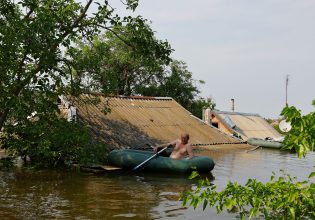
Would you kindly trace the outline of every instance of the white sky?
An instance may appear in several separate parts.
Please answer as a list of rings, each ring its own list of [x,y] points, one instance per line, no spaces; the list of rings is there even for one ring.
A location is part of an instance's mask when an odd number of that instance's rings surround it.
[[[193,78],[203,80],[207,83],[200,87],[203,97],[211,96],[215,101],[219,110],[230,111],[231,106],[230,99],[235,98],[235,111],[253,113],[257,113],[266,118],[277,118],[285,103],[285,77],[289,73],[288,101],[289,105],[294,105],[306,113],[315,110],[311,103],[315,96],[315,0],[197,0],[193,1],[185,0],[140,0],[136,13],[153,22],[151,28],[156,31],[157,38],[161,40],[168,40],[174,50],[172,57],[186,62],[189,70],[193,73]]]

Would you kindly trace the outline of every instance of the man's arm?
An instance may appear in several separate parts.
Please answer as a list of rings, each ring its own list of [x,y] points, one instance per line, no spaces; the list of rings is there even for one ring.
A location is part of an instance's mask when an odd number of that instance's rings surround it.
[[[176,144],[177,140],[167,143],[158,145],[155,147],[154,148],[154,152],[158,152],[160,148],[163,148],[167,146],[170,147],[174,147]]]

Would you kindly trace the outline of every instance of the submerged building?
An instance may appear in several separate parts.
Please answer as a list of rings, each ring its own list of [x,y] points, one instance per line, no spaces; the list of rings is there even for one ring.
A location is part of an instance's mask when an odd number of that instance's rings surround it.
[[[258,114],[235,112],[221,111],[213,110],[210,114],[210,124],[215,127],[229,135],[233,135],[239,137],[245,141],[252,137],[264,139],[268,138],[277,139],[283,136],[278,132],[263,118]]]
[[[165,97],[121,96],[108,96],[98,93],[90,93],[81,95],[77,97],[61,96],[59,102],[59,108],[62,114],[72,120],[77,120],[90,128],[95,139],[109,145],[111,149],[118,148],[149,148],[149,146],[161,143],[166,143],[173,140],[178,139],[181,133],[190,133],[190,142],[194,146],[210,146],[212,145],[223,146],[231,144],[242,145],[243,141],[230,135],[225,133],[194,116],[172,98]]]

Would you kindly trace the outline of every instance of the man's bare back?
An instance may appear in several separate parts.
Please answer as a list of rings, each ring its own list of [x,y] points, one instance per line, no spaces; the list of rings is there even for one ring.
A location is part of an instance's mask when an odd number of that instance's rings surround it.
[[[194,156],[192,150],[191,144],[187,142],[189,141],[189,135],[187,134],[182,134],[180,139],[174,141],[167,144],[163,144],[158,146],[155,150],[157,151],[158,148],[164,146],[173,145],[174,147],[174,148],[170,156],[170,158],[175,159],[182,159],[187,156],[189,156],[189,158],[192,158]]]

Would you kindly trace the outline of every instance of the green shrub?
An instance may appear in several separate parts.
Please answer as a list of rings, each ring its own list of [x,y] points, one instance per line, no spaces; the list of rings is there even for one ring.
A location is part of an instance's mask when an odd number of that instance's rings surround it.
[[[75,163],[85,163],[83,164],[99,163],[105,160],[107,151],[106,146],[92,141],[91,135],[89,129],[75,122],[69,122],[63,118],[53,117],[51,116],[46,118],[40,118],[34,121],[26,121],[18,126],[11,125],[6,127],[1,142],[2,147],[7,148],[10,153],[15,156],[20,156],[23,158],[29,157],[32,164],[43,167],[51,167],[66,166]]]

